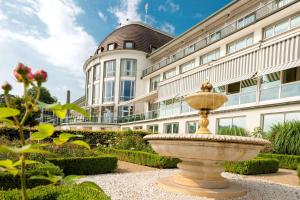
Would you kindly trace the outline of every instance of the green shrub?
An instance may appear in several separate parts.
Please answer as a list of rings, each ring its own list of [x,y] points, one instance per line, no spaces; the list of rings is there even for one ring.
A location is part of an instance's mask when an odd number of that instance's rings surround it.
[[[283,154],[296,155],[300,155],[300,121],[290,121],[283,123],[279,123],[271,127],[271,130],[269,134],[269,138],[272,144],[272,148],[274,152],[274,153]]]
[[[291,169],[296,170],[297,168],[298,163],[300,163],[300,156],[298,155],[293,155],[279,154],[263,153],[258,155],[259,158],[264,158],[275,159],[279,161],[279,166],[280,168]]]
[[[160,156],[157,154],[139,151],[125,150],[116,149],[110,148],[98,148],[99,151],[104,153],[111,154],[117,156],[119,160],[121,160],[133,163],[147,166],[151,167],[162,168],[176,168],[177,164],[180,160],[178,159],[174,159],[166,157]]]
[[[53,158],[49,159],[49,161],[60,167],[66,175],[89,175],[107,173],[114,171],[117,167],[117,159],[115,156],[105,155],[101,155],[103,156],[91,157],[81,157],[59,158]]]
[[[44,164],[40,164],[32,165],[32,167],[26,172],[27,182],[27,186],[28,188],[32,188],[41,185],[47,185],[51,183],[47,180],[37,179],[39,180],[32,180],[28,178],[32,176],[42,175],[47,176],[47,172],[48,172],[53,175],[61,176],[65,176],[61,169],[57,166],[51,163],[48,162]],[[5,190],[17,188],[21,188],[20,181],[20,177],[18,176],[13,176],[12,174],[4,172],[0,172],[0,189]]]
[[[230,162],[226,162],[224,165],[226,173],[227,172],[238,173],[236,174],[250,175],[261,174],[274,173],[278,171],[279,163],[276,159],[272,159],[256,158],[258,159],[247,160],[249,161],[244,161],[236,163]]]
[[[100,191],[90,188],[78,185],[73,185],[71,186],[41,186],[31,189],[28,190],[28,196],[30,200],[110,200],[110,197],[108,196],[104,193]],[[11,200],[19,200],[20,198],[20,193],[19,191],[15,189],[16,190],[0,191],[0,199]]]
[[[241,136],[247,136],[247,132],[244,128],[236,127],[222,127],[218,129],[218,134],[221,135],[226,135]]]

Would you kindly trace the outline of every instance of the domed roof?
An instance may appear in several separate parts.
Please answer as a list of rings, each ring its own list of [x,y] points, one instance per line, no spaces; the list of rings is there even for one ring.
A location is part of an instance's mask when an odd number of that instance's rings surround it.
[[[150,26],[140,23],[132,23],[121,27],[117,29],[107,36],[99,45],[95,54],[102,52],[108,51],[108,44],[114,44],[114,49],[125,49],[125,42],[133,42],[134,50],[139,50],[147,53],[151,53],[151,47],[156,48],[156,49],[173,39],[171,35],[150,27]]]

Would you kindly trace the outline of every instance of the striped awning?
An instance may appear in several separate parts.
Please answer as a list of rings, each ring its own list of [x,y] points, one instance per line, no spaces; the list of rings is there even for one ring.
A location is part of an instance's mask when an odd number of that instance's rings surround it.
[[[230,79],[219,82],[215,82],[211,84],[213,84],[213,87],[217,87],[221,86],[226,85],[237,82],[249,79],[254,78],[256,74],[256,72],[251,72],[253,73],[246,74],[242,76],[237,77]]]
[[[300,60],[295,60],[290,62],[282,64],[276,66],[263,69],[258,71],[257,75],[258,77],[261,76],[268,74],[270,74],[276,72],[282,71],[288,69],[300,66]]]

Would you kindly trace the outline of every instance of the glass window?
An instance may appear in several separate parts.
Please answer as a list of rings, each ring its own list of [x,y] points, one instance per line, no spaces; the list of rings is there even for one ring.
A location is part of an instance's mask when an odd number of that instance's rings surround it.
[[[150,92],[156,90],[157,90],[158,84],[160,81],[160,75],[157,75],[157,76],[150,78]]]
[[[115,48],[115,43],[110,43],[112,44],[108,44],[107,50],[114,50]]]
[[[104,90],[103,101],[105,102],[109,102],[114,100],[114,94],[115,86],[115,82],[112,80],[107,80],[109,81],[104,81]]]
[[[167,124],[164,124],[164,127],[165,133],[170,134],[178,134],[179,132],[179,123],[171,123]]]
[[[256,102],[256,95],[257,87],[257,83],[256,79],[249,79],[241,82],[241,86],[240,103],[242,104]]]
[[[176,76],[176,68],[174,68],[170,70],[165,72],[164,72],[163,76],[164,74],[164,79],[168,79],[173,77]]]
[[[300,112],[289,112],[291,113],[286,113],[285,117],[285,121],[291,121],[296,120],[300,121]]]
[[[230,128],[234,127],[241,128],[246,128],[246,117],[235,117],[231,118],[222,118],[218,119],[218,129],[223,128]]]
[[[266,29],[265,29],[264,33],[265,31],[264,36],[266,39],[274,36],[274,31],[273,27],[270,27]]]
[[[198,121],[188,121],[187,124],[187,132],[191,134],[195,133],[197,131],[198,127]]]
[[[255,14],[253,14],[255,13],[251,14],[239,20],[238,20],[237,24],[237,28],[241,28],[246,26],[254,22],[255,20]]]
[[[227,87],[227,94],[235,94],[240,92],[240,82],[236,82],[236,83],[229,84]]]
[[[224,86],[218,86],[220,87],[215,87],[214,90],[214,92],[221,93],[225,93],[226,89],[226,87]]]
[[[283,71],[283,78],[282,83],[288,83],[298,81],[300,81],[300,67],[298,67],[289,69]]]
[[[295,28],[300,26],[300,15],[298,16],[296,16],[291,19],[291,28]]]
[[[87,76],[88,80],[88,84],[91,84],[93,80],[92,77],[92,69],[91,67],[88,71]]]
[[[281,98],[297,96],[300,96],[300,67],[295,67],[297,68],[293,68],[283,71],[283,78],[281,88]]]
[[[99,101],[99,84],[94,84],[93,87],[93,104],[97,104]]]
[[[195,60],[191,60],[193,61],[190,61],[181,65],[180,66],[180,73],[183,73],[192,69],[195,67]]]
[[[221,37],[221,32],[219,31],[217,32],[216,32],[210,35],[210,42],[213,42],[220,39]]]
[[[148,125],[147,128],[148,131],[154,133],[158,133],[158,128],[160,127],[156,124],[157,125]]]
[[[282,113],[278,114],[272,114],[264,115],[263,120],[263,131],[270,131],[271,127],[276,124],[279,123],[285,122],[284,121],[284,114]]]
[[[280,76],[280,72],[276,72],[274,73],[268,74],[263,76],[261,79],[261,86],[260,91],[261,89],[260,96],[260,101],[270,100],[274,99],[278,99],[279,97]]]
[[[211,61],[218,59],[220,56],[220,50],[218,49],[216,50],[215,50],[211,52],[208,52],[210,53],[204,55],[200,57],[201,63],[201,64],[205,64]]]
[[[114,60],[110,60],[112,61],[106,61],[104,64],[105,76],[104,76],[105,78],[110,77],[114,77],[115,75],[115,69],[116,61]]]
[[[121,76],[126,76],[135,77],[136,75],[137,64],[137,60],[133,59],[121,59]]]
[[[121,82],[120,101],[126,101],[130,100],[134,98],[135,85],[135,81],[131,80],[122,80]]]
[[[119,117],[123,117],[133,115],[133,106],[119,106]]]
[[[102,106],[101,109],[101,121],[104,123],[111,123],[113,122],[114,110],[114,106]]]
[[[253,44],[253,35],[249,35],[251,36],[248,36],[244,38],[233,42],[228,45],[227,49],[228,53],[232,53],[247,47]]]
[[[134,43],[130,41],[125,41],[124,46],[125,49],[133,49],[134,47]]]
[[[185,47],[184,53],[185,51],[185,55],[187,55],[194,52],[195,48],[195,45],[192,45],[190,46],[186,48]]]
[[[280,23],[276,25],[275,26],[274,31],[275,35],[276,35],[280,34],[289,30],[289,21],[285,21]]]
[[[95,65],[93,68],[93,81],[99,80],[100,78],[100,65],[98,64],[99,65]]]
[[[87,89],[87,96],[88,100],[87,98],[88,104],[89,105],[93,104],[92,103],[92,86],[89,86]]]
[[[157,48],[151,45],[150,46],[150,51],[151,53],[155,51],[156,51]]]

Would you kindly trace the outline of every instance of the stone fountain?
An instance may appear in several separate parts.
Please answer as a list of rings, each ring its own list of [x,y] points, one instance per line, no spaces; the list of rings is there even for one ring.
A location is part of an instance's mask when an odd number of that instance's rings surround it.
[[[183,135],[159,134],[149,135],[144,138],[149,141],[155,151],[161,155],[182,159],[182,162],[177,165],[180,170],[178,174],[158,180],[159,186],[170,191],[205,197],[218,199],[238,197],[242,196],[246,194],[246,190],[236,184],[231,183],[220,174],[224,171],[222,163],[226,161],[233,161],[235,162],[247,160],[254,158],[264,146],[270,144],[266,140],[248,137],[218,135],[212,134],[207,127],[209,123],[208,116],[211,110],[214,110],[220,107],[227,101],[227,97],[222,94],[212,92],[212,85],[208,82],[201,84],[201,91],[194,94],[189,95],[185,97],[185,101],[193,108],[199,111],[200,119],[199,124],[199,128],[195,134],[181,134]]]

